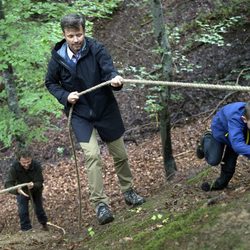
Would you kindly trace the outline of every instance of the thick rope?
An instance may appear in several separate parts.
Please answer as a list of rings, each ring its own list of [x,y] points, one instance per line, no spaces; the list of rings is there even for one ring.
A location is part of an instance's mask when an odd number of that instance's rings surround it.
[[[128,79],[124,79],[123,78],[122,83],[138,84],[151,85],[157,85],[173,87],[177,87],[198,88],[206,89],[223,90],[245,91],[250,91],[250,87],[246,86],[232,85],[222,85],[210,84],[198,83],[178,82],[160,81],[146,80]],[[78,188],[79,212],[79,231],[81,228],[81,218],[82,210],[81,189],[79,173],[79,170],[77,162],[76,154],[71,128],[71,121],[74,105],[72,105],[69,112],[68,121],[68,126],[71,144],[73,152],[77,176]],[[95,86],[78,93],[78,96],[80,96],[88,93],[100,88],[111,84],[111,81],[106,81]]]
[[[160,81],[144,80],[126,79],[125,79],[121,82],[126,83],[142,84],[149,85],[159,85],[173,87],[178,87],[197,88],[208,89],[221,90],[225,90],[244,91],[250,91],[250,86],[230,85],[223,85],[198,83],[178,82]]]
[[[78,219],[79,233],[81,229],[81,224],[82,207],[81,190],[80,178],[79,171],[79,167],[78,167],[76,154],[75,145],[73,139],[73,137],[71,127],[71,122],[72,114],[74,106],[73,103],[72,105],[69,112],[68,121],[68,127],[70,140],[72,148],[75,164],[75,168],[77,176],[78,192],[79,210]]]
[[[196,88],[209,89],[220,90],[224,90],[243,91],[250,91],[250,86],[230,85],[223,85],[198,83],[178,82],[160,81],[146,80],[128,79],[124,79],[123,78],[122,83],[138,84],[151,85],[159,85],[173,87],[179,87]],[[106,81],[79,93],[77,94],[80,96],[93,91],[102,87],[109,85],[112,81]]]

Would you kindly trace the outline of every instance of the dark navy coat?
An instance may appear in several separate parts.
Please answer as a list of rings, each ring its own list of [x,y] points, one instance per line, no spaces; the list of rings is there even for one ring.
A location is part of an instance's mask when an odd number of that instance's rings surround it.
[[[86,89],[94,86],[111,79],[118,75],[116,70],[113,65],[112,59],[102,44],[91,38],[85,37],[86,44],[76,65],[73,67],[67,58],[66,45],[66,41],[64,40],[56,44],[54,49],[52,51],[52,56],[48,66],[47,76],[46,74],[45,84],[51,94],[55,96],[60,103],[63,104],[66,115],[68,114],[71,104],[67,102],[67,98],[70,92],[76,91],[80,92]],[[72,127],[75,133],[78,142],[88,142],[90,138],[93,128],[96,128],[102,140],[109,142],[120,138],[124,132],[124,127],[118,106],[114,96],[112,90],[120,90],[122,87],[114,88],[110,86],[106,86],[98,89],[90,93],[81,96],[74,106],[72,117]]]
[[[249,130],[246,123],[244,123],[241,117],[244,115],[245,107],[246,103],[242,102],[237,102],[226,105],[219,110],[213,118],[212,121],[211,126],[213,137],[218,141],[231,147],[237,154],[246,156],[246,157],[250,158],[250,145],[247,144],[247,137],[249,137]]]

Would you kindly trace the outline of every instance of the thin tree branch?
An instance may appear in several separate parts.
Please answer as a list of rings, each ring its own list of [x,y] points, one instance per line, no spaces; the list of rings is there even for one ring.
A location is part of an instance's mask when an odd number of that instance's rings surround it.
[[[21,184],[14,186],[11,187],[6,189],[0,190],[0,194],[1,194],[11,191],[15,190],[19,188],[21,188],[25,186],[28,186],[30,184],[28,183],[25,183]]]

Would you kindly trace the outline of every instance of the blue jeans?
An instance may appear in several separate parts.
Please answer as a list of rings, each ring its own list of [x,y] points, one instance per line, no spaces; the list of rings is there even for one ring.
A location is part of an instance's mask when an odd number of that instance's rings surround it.
[[[32,228],[32,227],[29,216],[29,204],[30,198],[22,195],[17,195],[18,213],[20,221],[21,229],[22,231],[26,231]],[[46,224],[48,220],[45,212],[43,208],[42,197],[42,191],[38,191],[36,192],[31,192],[32,197],[34,204],[34,209],[38,220],[42,225]]]
[[[224,144],[217,141],[216,140],[211,134],[209,134],[205,136],[203,144],[203,149],[205,157],[206,160],[209,165],[215,166],[219,164],[221,165],[221,172],[220,177],[218,177],[213,185],[214,190],[215,189],[222,189],[226,187],[233,176],[235,169],[238,156],[238,154],[230,147]]]

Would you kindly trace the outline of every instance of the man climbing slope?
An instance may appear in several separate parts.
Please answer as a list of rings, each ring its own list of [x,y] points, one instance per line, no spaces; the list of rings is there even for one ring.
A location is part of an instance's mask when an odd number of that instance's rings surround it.
[[[55,45],[49,64],[45,82],[46,86],[51,94],[55,96],[60,103],[64,105],[66,116],[71,106],[74,105],[71,123],[73,130],[80,145],[84,152],[86,164],[90,193],[90,200],[96,212],[99,223],[103,224],[111,222],[114,218],[109,207],[109,200],[104,191],[102,175],[102,165],[99,147],[97,141],[97,132],[102,140],[107,143],[109,151],[113,157],[116,172],[126,203],[130,205],[139,205],[145,202],[144,198],[137,194],[133,189],[132,176],[128,162],[128,159],[123,139],[124,127],[118,106],[112,91],[122,89],[122,77],[118,75],[111,58],[107,51],[102,44],[91,38],[85,36],[85,17],[81,14],[70,14],[63,17],[61,21],[61,26],[64,39]],[[111,79],[111,85],[104,87],[82,96],[78,96],[78,93],[100,83]]]

